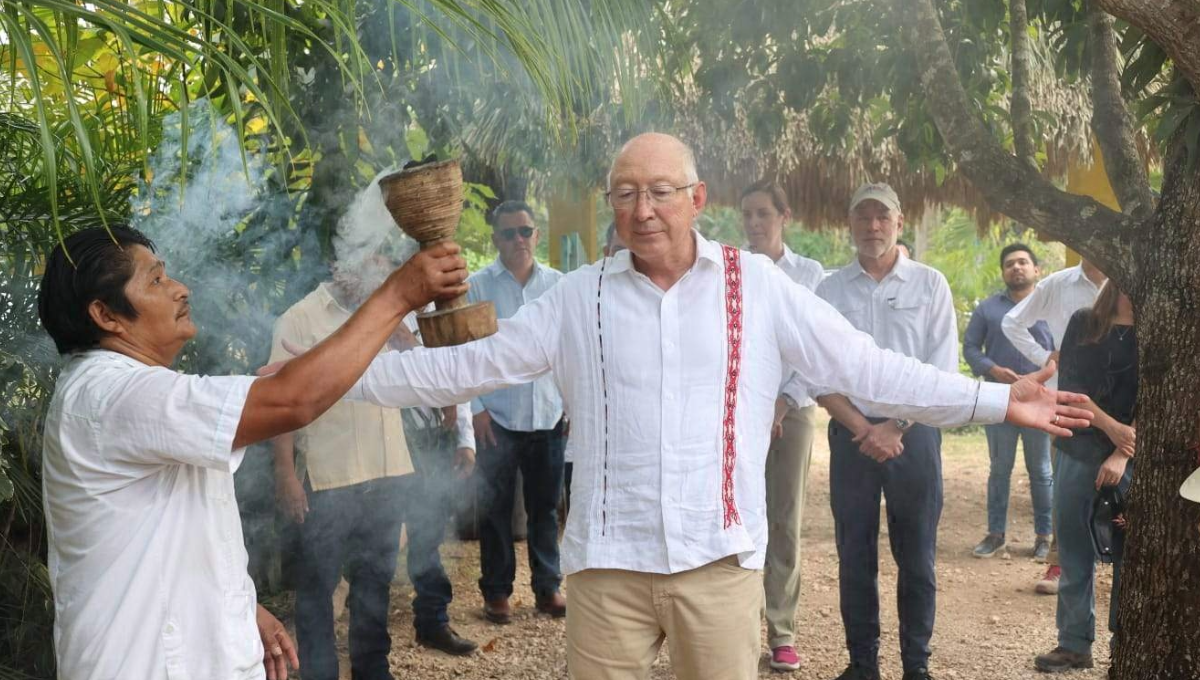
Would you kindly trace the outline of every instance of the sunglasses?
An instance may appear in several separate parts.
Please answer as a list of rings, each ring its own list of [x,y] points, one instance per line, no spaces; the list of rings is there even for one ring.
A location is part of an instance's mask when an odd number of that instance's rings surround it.
[[[499,230],[496,233],[504,240],[510,241],[515,239],[518,234],[525,239],[530,239],[537,229],[533,227],[524,226],[520,227],[516,227]]]

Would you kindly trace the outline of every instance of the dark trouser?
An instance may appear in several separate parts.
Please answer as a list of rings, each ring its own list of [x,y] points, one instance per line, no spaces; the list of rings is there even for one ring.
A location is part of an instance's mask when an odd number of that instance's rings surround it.
[[[309,512],[300,528],[301,541],[295,611],[298,651],[305,680],[337,680],[338,662],[335,640],[332,595],[343,573],[349,583],[348,607],[350,612],[349,647],[352,676],[355,680],[390,680],[388,658],[391,642],[388,630],[389,589],[396,569],[404,497],[412,475],[378,479],[346,487],[308,493]]]
[[[1062,569],[1057,598],[1056,621],[1060,646],[1077,653],[1089,654],[1095,637],[1095,562],[1097,558],[1091,532],[1091,514],[1096,493],[1095,481],[1106,451],[1096,450],[1093,461],[1083,461],[1059,450],[1055,476],[1055,507],[1059,545],[1059,557]],[[1111,633],[1116,633],[1124,531],[1115,531],[1113,546],[1113,579],[1108,626]],[[1123,493],[1128,491],[1134,466],[1131,460],[1119,485]]]
[[[829,427],[831,501],[839,559],[840,604],[850,658],[854,663],[877,668],[880,632],[878,582],[878,549],[880,492],[887,496],[886,510],[892,555],[898,567],[897,602],[902,663],[905,672],[927,667],[936,609],[936,583],[935,564],[937,529],[943,503],[939,429],[916,424],[903,436],[904,451],[900,456],[880,465],[860,452],[847,429],[832,420]]]
[[[480,451],[477,460],[481,503],[485,506],[480,527],[481,577],[479,583],[484,598],[489,600],[512,595],[516,564],[512,526],[516,473],[519,468],[523,479],[523,494],[527,516],[527,544],[532,575],[532,589],[536,595],[545,596],[558,591],[562,579],[559,564],[557,508],[563,483],[565,440],[562,421],[553,429],[530,432],[518,432],[505,429],[492,422],[497,445]]]
[[[451,501],[457,480],[452,470],[453,450],[419,451],[414,448],[410,450],[418,474],[405,477],[414,479],[414,483],[406,490],[403,514],[407,535],[406,563],[408,576],[416,594],[413,601],[414,627],[418,635],[428,636],[450,623],[447,608],[453,597],[451,583],[444,570],[440,557],[439,549],[444,539],[446,526],[451,513]]]

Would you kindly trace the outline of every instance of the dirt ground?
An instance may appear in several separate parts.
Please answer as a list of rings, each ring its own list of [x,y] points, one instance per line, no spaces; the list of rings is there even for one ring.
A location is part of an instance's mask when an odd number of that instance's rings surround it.
[[[1028,480],[1021,459],[1014,468],[1008,527],[1009,554],[982,561],[969,553],[986,531],[986,481],[989,463],[983,435],[946,435],[943,448],[945,504],[940,526],[938,561],[938,611],[930,670],[937,679],[1002,680],[1047,677],[1034,671],[1032,657],[1055,647],[1055,597],[1035,595],[1032,587],[1045,568],[1030,559],[1034,536]],[[398,680],[476,679],[535,680],[566,678],[564,621],[534,614],[523,542],[519,544],[517,586],[513,601],[516,612],[512,625],[495,627],[481,617],[482,602],[476,583],[479,576],[478,545],[448,540],[441,553],[454,585],[455,599],[450,608],[452,624],[460,634],[479,642],[482,649],[470,658],[456,658],[415,646],[411,624],[411,587],[398,575],[392,598],[392,672]],[[810,474],[803,535],[803,575],[798,647],[804,663],[791,677],[816,680],[833,680],[848,662],[838,608],[837,565],[828,489],[828,446],[819,436]],[[895,597],[896,570],[881,535],[880,581],[882,613],[881,669],[883,679],[900,680]],[[1098,575],[1096,669],[1065,676],[1078,680],[1106,677],[1107,610],[1112,570],[1102,565]],[[671,679],[667,642],[651,676],[656,680]],[[345,652],[346,614],[343,610],[338,626],[343,678],[350,678]],[[765,648],[759,669],[761,678],[789,677],[769,670]]]

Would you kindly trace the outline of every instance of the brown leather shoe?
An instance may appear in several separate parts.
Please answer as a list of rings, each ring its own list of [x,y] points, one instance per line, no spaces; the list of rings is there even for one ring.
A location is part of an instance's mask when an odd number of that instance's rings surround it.
[[[567,603],[565,597],[560,592],[556,591],[550,595],[544,596],[540,595],[536,597],[536,608],[538,612],[544,613],[556,618],[562,618],[566,616]]]
[[[512,617],[512,610],[508,597],[501,597],[489,600],[485,600],[484,615],[487,620],[493,623],[503,625],[511,623]]]
[[[1045,673],[1059,673],[1077,669],[1088,669],[1093,668],[1093,660],[1091,654],[1083,654],[1071,651],[1060,646],[1046,654],[1040,655],[1035,658],[1035,666],[1038,671]]]

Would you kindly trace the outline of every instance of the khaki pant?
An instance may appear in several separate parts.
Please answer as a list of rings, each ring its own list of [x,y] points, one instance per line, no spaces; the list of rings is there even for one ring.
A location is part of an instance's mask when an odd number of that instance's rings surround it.
[[[671,664],[678,680],[751,680],[757,677],[761,599],[760,571],[740,568],[736,557],[729,557],[693,570],[669,575],[605,569],[586,570],[567,576],[567,589],[570,600],[566,623],[569,676],[574,680],[643,680],[649,677],[650,669],[664,640],[668,640]]]
[[[816,426],[816,406],[809,406],[799,409],[791,409],[784,418],[782,436],[772,441],[766,462],[766,496],[768,527],[768,543],[764,573],[765,609],[768,631],[768,644],[771,648],[795,644],[795,625],[800,595],[801,557],[801,529],[806,487]]]

